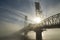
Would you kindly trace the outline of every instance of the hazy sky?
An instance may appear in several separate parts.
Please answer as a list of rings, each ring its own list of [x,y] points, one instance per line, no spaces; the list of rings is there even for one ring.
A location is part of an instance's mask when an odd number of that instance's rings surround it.
[[[30,20],[30,19],[35,16],[35,7],[34,7],[34,3],[36,0],[0,0],[0,36],[3,36],[8,34],[8,35],[21,29],[21,28],[23,28],[23,26],[24,24],[23,23],[24,23],[24,15],[28,15]],[[39,0],[40,3],[41,5],[41,8],[43,12],[43,15],[45,15],[45,18],[47,14],[47,17],[55,14],[60,13],[60,0],[41,0],[41,1]],[[22,14],[24,14],[23,16]],[[21,18],[21,16],[23,17]],[[22,14],[21,13],[22,13]]]

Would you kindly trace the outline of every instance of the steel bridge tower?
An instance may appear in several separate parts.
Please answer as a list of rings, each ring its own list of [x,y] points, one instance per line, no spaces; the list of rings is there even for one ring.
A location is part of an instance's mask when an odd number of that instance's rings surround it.
[[[42,12],[41,7],[39,1],[37,2],[35,2],[35,7],[36,13],[36,17],[38,17],[42,18]],[[41,29],[37,31],[36,32],[36,40],[42,40],[42,30]]]
[[[42,12],[41,7],[39,2],[35,2],[35,6],[36,14],[37,17],[42,17]]]
[[[41,7],[39,2],[35,2],[35,5],[36,17],[38,17],[42,18],[43,16],[42,17],[42,12]],[[36,32],[36,40],[42,40],[42,30],[38,30],[34,32]],[[26,36],[28,32],[27,30],[24,34]],[[27,16],[25,16],[25,22],[26,20],[27,22]],[[25,23],[25,27],[26,25],[26,21]],[[24,38],[24,40],[25,40],[25,39]]]

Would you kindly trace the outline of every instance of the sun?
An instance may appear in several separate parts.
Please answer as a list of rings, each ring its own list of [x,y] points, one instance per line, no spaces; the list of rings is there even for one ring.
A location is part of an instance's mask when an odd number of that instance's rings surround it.
[[[40,17],[36,17],[32,20],[36,23],[40,23],[41,22],[41,18]]]

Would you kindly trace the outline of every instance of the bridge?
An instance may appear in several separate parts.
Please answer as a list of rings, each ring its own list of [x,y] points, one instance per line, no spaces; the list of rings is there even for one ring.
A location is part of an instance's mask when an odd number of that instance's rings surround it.
[[[47,18],[46,18],[39,23],[37,24],[38,23],[34,24],[30,23],[22,29],[18,32],[22,33],[20,34],[24,33],[25,37],[29,31],[35,31],[36,33],[36,40],[42,40],[42,32],[46,30],[47,29],[56,28],[60,28],[60,13],[57,14],[53,15]],[[41,17],[42,15],[41,16],[42,12],[41,7],[38,5],[40,5],[39,2],[35,2],[36,14],[36,16]],[[25,16],[25,21],[27,21],[27,16]],[[26,23],[24,24],[26,25]],[[25,39],[24,38],[24,40],[25,40]]]
[[[21,33],[25,33],[25,35],[30,31],[35,31],[36,33],[36,40],[42,40],[42,33],[44,30],[45,29],[58,28],[60,28],[60,13],[59,13],[57,14],[56,14],[45,19],[40,22],[42,23],[36,24],[30,24],[26,27],[25,27],[21,30],[20,31]]]
[[[27,21],[27,16],[25,16],[25,22],[26,20],[25,24],[25,27],[19,31],[20,34],[24,33],[25,37],[29,31],[35,31],[36,33],[36,40],[42,40],[42,32],[46,30],[47,29],[56,28],[60,28],[60,13],[53,15],[47,18],[46,18],[39,23],[37,24],[38,23],[34,24],[30,23],[26,26],[28,19]],[[39,2],[35,2],[36,14],[36,16],[41,18],[42,16],[42,11],[40,6],[38,5],[40,5]],[[30,19],[30,21],[31,21],[31,20]],[[24,38],[24,40],[25,40],[25,39]]]

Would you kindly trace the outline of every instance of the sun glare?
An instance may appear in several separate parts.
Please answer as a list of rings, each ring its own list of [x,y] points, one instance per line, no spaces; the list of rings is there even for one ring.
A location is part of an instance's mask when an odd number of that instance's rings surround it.
[[[36,19],[35,17],[33,21],[36,23],[40,23],[41,22],[41,18],[40,17],[36,17]]]

